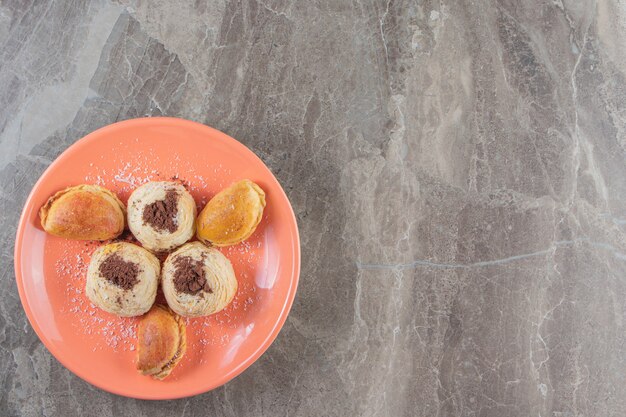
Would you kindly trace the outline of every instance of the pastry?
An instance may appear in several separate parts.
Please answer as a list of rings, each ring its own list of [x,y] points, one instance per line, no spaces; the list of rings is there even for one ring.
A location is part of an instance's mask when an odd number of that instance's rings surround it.
[[[265,203],[265,193],[259,186],[250,180],[244,179],[221,191],[210,200],[201,212],[197,220],[197,238],[208,245],[225,246],[237,244],[248,238],[255,230],[261,220]]]
[[[238,285],[231,262],[220,252],[216,249],[207,247],[199,242],[193,242],[185,245],[169,255],[163,264],[162,273],[162,286],[165,297],[170,308],[180,315],[190,317],[206,316],[221,311],[231,302],[235,295]]]
[[[158,287],[160,271],[160,262],[153,254],[139,246],[124,242],[118,242],[99,247],[93,254],[87,271],[86,288],[86,293],[89,299],[98,307],[110,313],[125,317],[141,315],[148,311],[154,303]]]
[[[167,307],[160,305],[155,305],[139,322],[137,334],[138,338],[137,345],[137,370],[144,375],[150,375],[160,380],[168,376],[184,355],[186,350],[186,329],[182,318],[175,314]]]
[[[39,213],[43,229],[50,234],[69,239],[84,240],[106,240],[115,238],[123,232],[125,225],[125,210],[124,205],[113,192],[103,187],[96,185],[79,185],[67,188],[54,194],[41,208]]]
[[[185,243],[193,236],[195,229],[196,205],[194,199],[181,184],[174,182],[149,182],[136,189],[131,195],[128,201],[128,222],[130,230],[143,246],[150,250],[157,252],[171,250]]]

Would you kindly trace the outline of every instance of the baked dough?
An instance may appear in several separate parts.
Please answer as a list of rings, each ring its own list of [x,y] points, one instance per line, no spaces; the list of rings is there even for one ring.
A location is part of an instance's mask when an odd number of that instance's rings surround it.
[[[197,218],[197,238],[208,245],[221,246],[233,245],[241,242],[251,236],[262,219],[263,211],[266,203],[264,191],[256,184],[248,179],[244,179],[221,191],[208,202]]]
[[[105,240],[112,239],[120,235],[124,231],[126,214],[124,205],[114,193],[103,187],[96,185],[88,185],[84,184],[67,188],[54,194],[41,208],[39,213],[43,229],[50,234],[65,238],[79,240]]]
[[[180,184],[176,182],[149,182],[136,189],[131,195],[128,201],[128,225],[134,235],[145,248],[157,252],[172,250],[188,241],[194,234],[195,230],[196,204],[189,192]]]
[[[160,262],[153,254],[139,246],[124,242],[119,242],[102,246],[93,253],[87,272],[86,287],[86,293],[89,299],[98,307],[110,313],[125,317],[142,315],[148,311],[154,303],[158,287],[160,272]]]
[[[185,245],[169,255],[163,264],[162,273],[162,286],[165,297],[170,308],[182,316],[191,317],[205,316],[219,312],[227,306],[235,296],[238,285],[233,268],[229,260],[220,252],[216,249],[207,247],[199,242],[193,242]]]
[[[181,317],[173,313],[167,306],[155,305],[139,322],[137,334],[137,370],[144,375],[150,375],[160,380],[168,376],[184,355],[186,350],[186,327]]]

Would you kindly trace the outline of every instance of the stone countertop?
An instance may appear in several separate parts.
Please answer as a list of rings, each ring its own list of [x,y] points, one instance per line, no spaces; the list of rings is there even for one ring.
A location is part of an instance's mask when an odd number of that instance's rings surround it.
[[[0,416],[17,416],[621,416],[626,415],[626,50],[626,6],[622,0],[566,1],[294,1],[271,0],[238,2],[166,1],[7,0],[0,3],[0,254],[2,258],[0,310]],[[137,401],[102,392],[71,374],[48,353],[27,322],[17,294],[12,261],[16,226],[24,201],[41,172],[70,144],[93,130],[116,121],[147,115],[178,116],[214,126],[248,145],[273,170],[291,199],[300,227],[303,262],[299,290],[290,316],[273,346],[243,374],[221,388],[193,398],[164,402]]]

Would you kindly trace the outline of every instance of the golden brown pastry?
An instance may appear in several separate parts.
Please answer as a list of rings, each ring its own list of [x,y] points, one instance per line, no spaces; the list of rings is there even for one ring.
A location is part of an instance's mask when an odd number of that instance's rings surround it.
[[[204,316],[216,313],[225,308],[232,300],[236,294],[238,285],[232,265],[228,259],[216,249],[207,247],[199,242],[192,242],[183,246],[168,256],[163,265],[162,272],[162,288],[168,304],[175,312],[183,316],[192,317]]]
[[[137,362],[136,366],[138,371],[144,375],[150,375],[160,380],[168,376],[184,355],[186,350],[186,328],[182,318],[174,313],[167,307],[160,305],[155,305],[146,315],[142,317],[138,325]]]
[[[93,254],[87,271],[86,284],[86,295],[96,306],[110,313],[125,317],[137,316],[145,313],[153,306],[156,296],[160,275],[160,264],[158,259],[147,250],[137,245],[125,242],[118,242],[99,247]]]
[[[41,208],[39,213],[43,229],[53,235],[65,238],[79,240],[108,240],[118,236],[124,231],[126,214],[124,205],[114,193],[103,187],[96,185],[80,185],[67,188],[54,194]]]
[[[217,246],[225,246],[237,244],[250,237],[260,223],[265,205],[265,193],[259,186],[250,180],[244,179],[221,191],[210,200],[199,215],[196,222],[198,239],[207,244]]]
[[[149,182],[134,190],[128,200],[128,225],[134,235],[147,249],[157,252],[171,250],[183,244],[193,237],[195,232],[196,204],[190,193],[180,184],[176,182]]]

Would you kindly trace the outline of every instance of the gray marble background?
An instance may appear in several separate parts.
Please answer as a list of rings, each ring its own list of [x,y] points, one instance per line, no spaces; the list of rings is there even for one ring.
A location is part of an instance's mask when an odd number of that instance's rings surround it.
[[[276,0],[224,1],[171,1],[1,0],[0,17],[0,415],[5,416],[567,416],[626,416],[626,4],[623,0],[463,1]],[[290,317],[275,343],[255,365],[227,385],[195,398],[165,402],[149,402],[117,397],[90,386],[62,367],[39,342],[21,308],[14,279],[12,255],[16,226],[23,203],[39,175],[65,148],[90,131],[113,122],[148,115],[178,116],[209,124],[247,144],[272,168],[290,197],[300,225],[303,261],[300,285]]]

